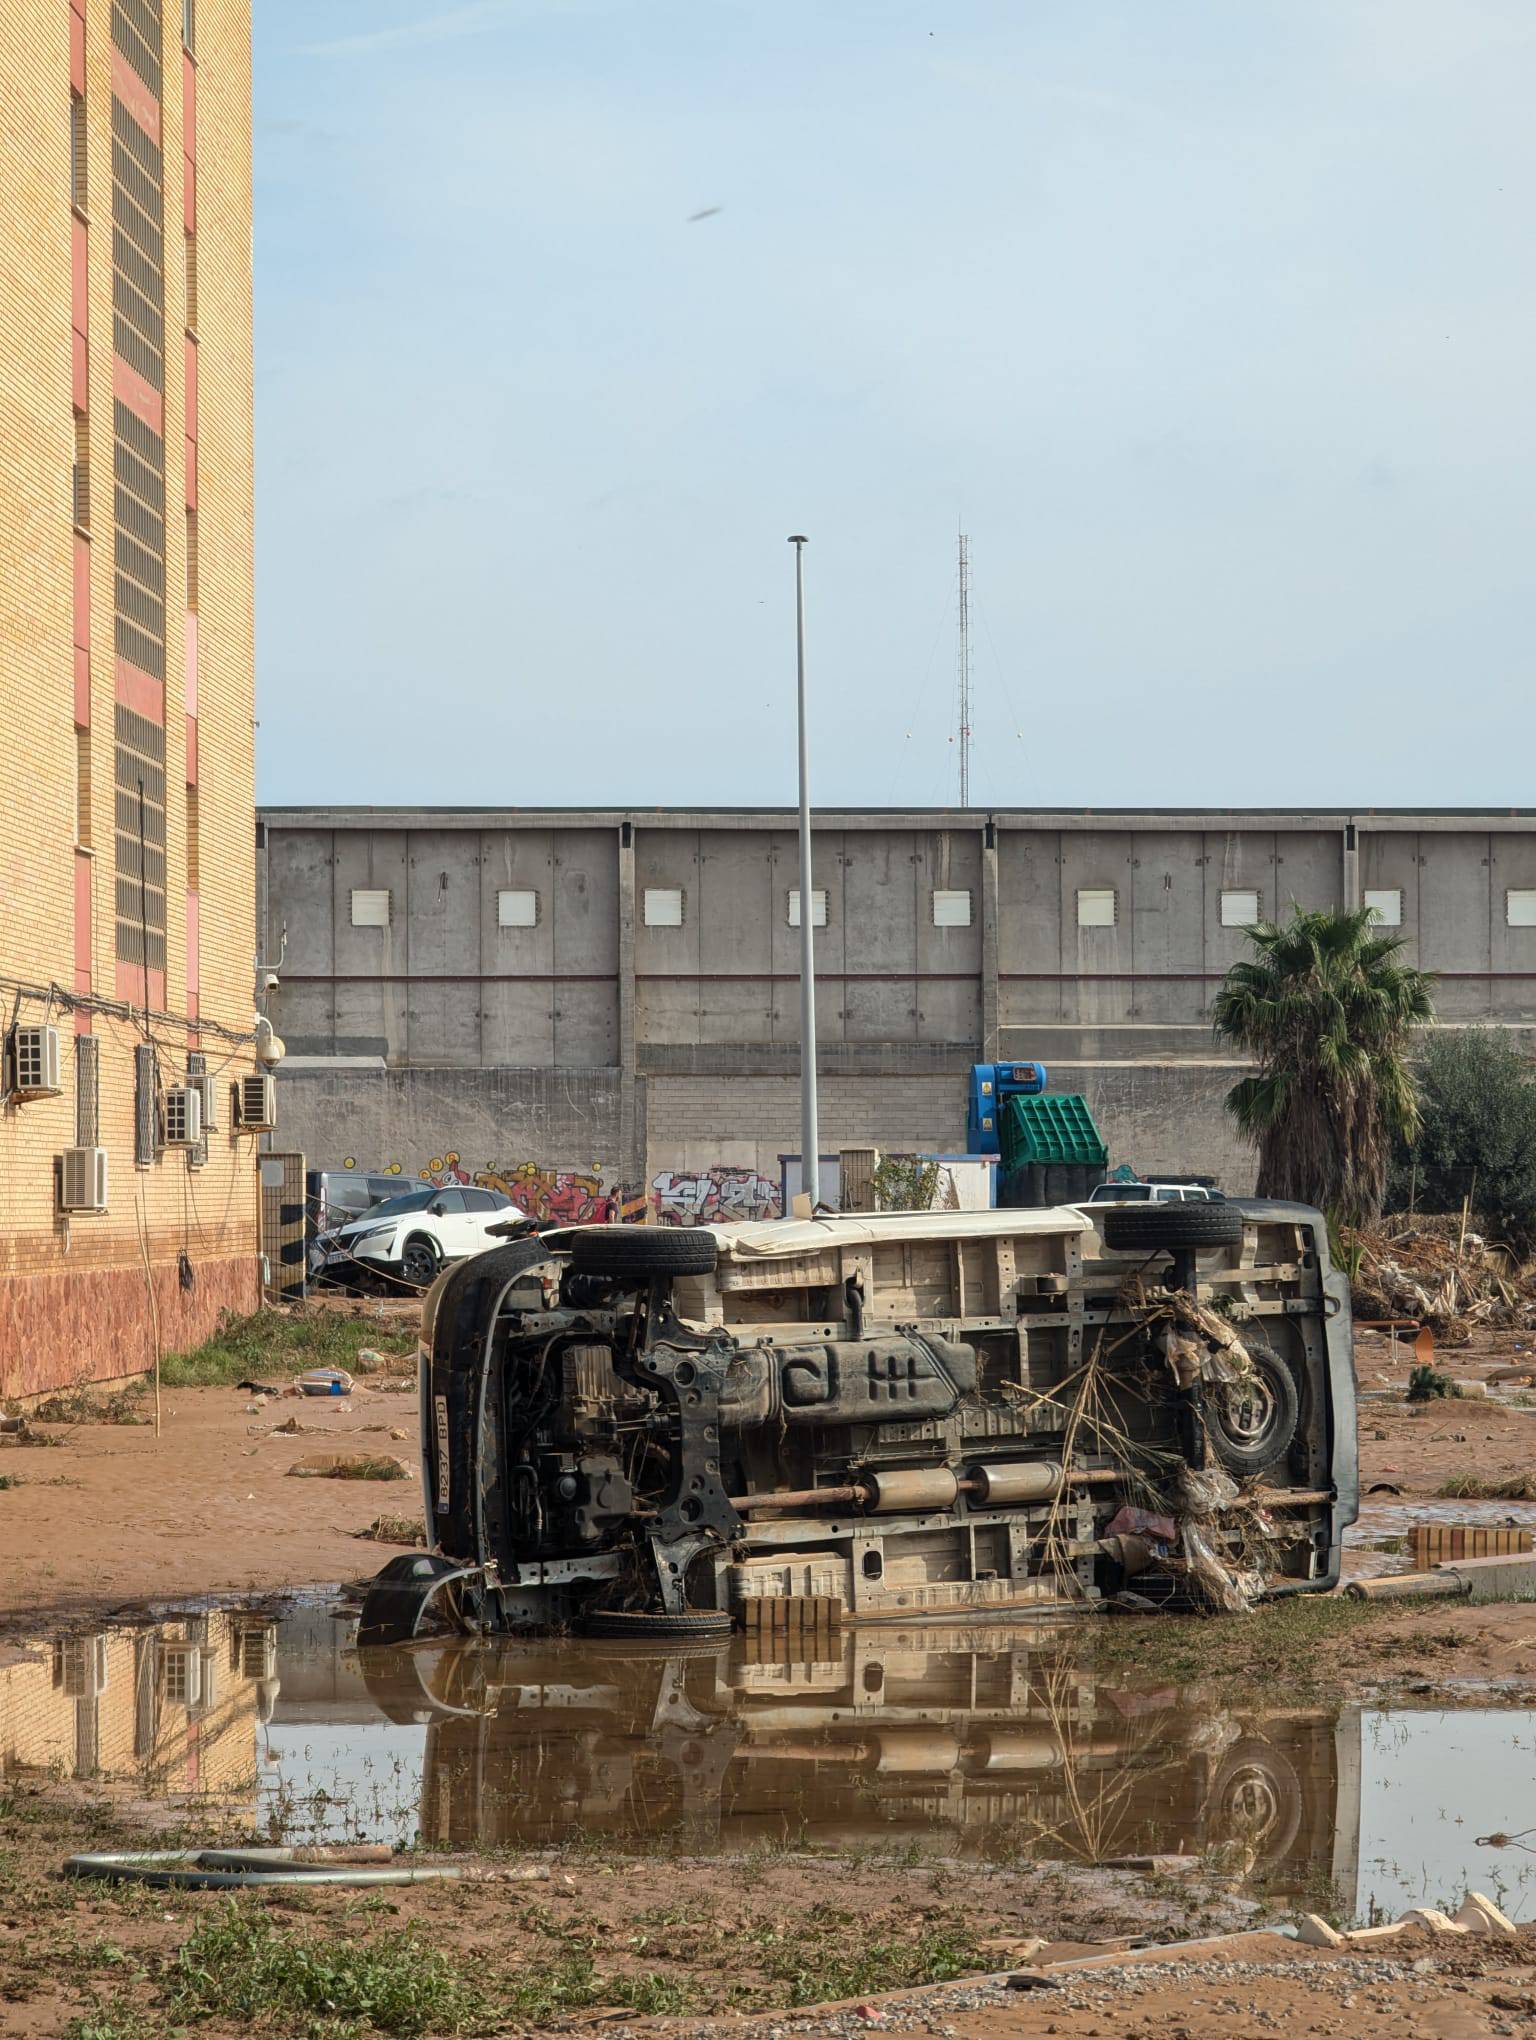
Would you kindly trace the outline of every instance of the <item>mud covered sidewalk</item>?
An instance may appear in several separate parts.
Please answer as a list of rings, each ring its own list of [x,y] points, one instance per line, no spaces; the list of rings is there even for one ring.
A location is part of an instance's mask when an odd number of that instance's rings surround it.
[[[357,1377],[351,1395],[335,1398],[253,1395],[234,1384],[162,1387],[160,1437],[155,1436],[149,1387],[51,1397],[27,1419],[32,1443],[0,1435],[0,1620],[0,1631],[171,1597],[258,1591],[348,1580],[374,1572],[389,1550],[358,1536],[381,1515],[420,1525],[414,1348],[415,1311],[318,1312],[326,1352],[376,1351],[382,1365]],[[285,1390],[312,1355],[284,1338],[278,1313],[267,1313],[255,1336],[227,1357],[232,1372]],[[389,1481],[290,1478],[295,1461],[340,1450],[402,1462],[401,1476]]]

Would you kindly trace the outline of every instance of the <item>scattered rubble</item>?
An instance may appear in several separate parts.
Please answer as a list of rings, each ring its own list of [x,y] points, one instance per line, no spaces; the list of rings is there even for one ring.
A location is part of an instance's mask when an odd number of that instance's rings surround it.
[[[1367,1320],[1409,1320],[1430,1327],[1441,1345],[1452,1347],[1466,1344],[1473,1326],[1536,1331],[1536,1262],[1522,1262],[1511,1249],[1464,1225],[1460,1216],[1390,1217],[1351,1236],[1359,1261],[1352,1275],[1355,1317]]]
[[[294,1462],[286,1471],[290,1477],[352,1480],[394,1481],[409,1478],[411,1471],[401,1460],[392,1456],[356,1452],[310,1454]]]

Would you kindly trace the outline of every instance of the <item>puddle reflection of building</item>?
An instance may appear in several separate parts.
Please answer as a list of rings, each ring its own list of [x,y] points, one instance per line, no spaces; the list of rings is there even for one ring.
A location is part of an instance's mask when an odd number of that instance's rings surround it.
[[[128,1784],[157,1799],[181,1794],[229,1799],[232,1812],[253,1816],[257,1729],[270,1718],[276,1698],[276,1624],[269,1619],[219,1611],[144,1626],[112,1628],[14,1649],[0,1659],[0,1778],[27,1775]]]
[[[561,1643],[452,1643],[361,1658],[373,1699],[394,1722],[427,1722],[420,1816],[422,1838],[449,1847],[530,1846],[595,1835],[630,1843],[685,1837],[697,1845],[741,1848],[761,1841],[850,1848],[916,1841],[931,1851],[1000,1860],[1029,1857],[1090,1861],[1128,1855],[1206,1855],[1238,1882],[1293,1892],[1353,1879],[1358,1813],[1358,1722],[1313,1709],[1196,1709],[1175,1689],[1146,1692],[1098,1681],[1047,1632],[846,1632],[820,1662],[756,1654],[751,1644],[694,1653]]]

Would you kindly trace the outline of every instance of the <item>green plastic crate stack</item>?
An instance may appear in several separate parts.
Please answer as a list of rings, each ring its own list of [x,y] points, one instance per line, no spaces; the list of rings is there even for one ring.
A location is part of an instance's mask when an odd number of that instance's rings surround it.
[[[1009,1098],[999,1116],[999,1204],[1006,1206],[1036,1206],[1081,1201],[1104,1176],[1108,1162],[1108,1149],[1085,1102],[1079,1094],[1044,1094]]]

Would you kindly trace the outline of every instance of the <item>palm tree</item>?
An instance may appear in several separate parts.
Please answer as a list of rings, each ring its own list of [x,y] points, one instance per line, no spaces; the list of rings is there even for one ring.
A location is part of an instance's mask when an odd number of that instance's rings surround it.
[[[1217,1040],[1245,1051],[1258,1066],[1227,1093],[1226,1105],[1259,1153],[1257,1194],[1304,1201],[1322,1208],[1337,1225],[1357,1225],[1379,1214],[1394,1138],[1413,1140],[1418,1118],[1417,1092],[1405,1060],[1411,1029],[1433,1019],[1432,977],[1397,960],[1403,938],[1375,933],[1373,909],[1307,911],[1294,904],[1290,924],[1260,923],[1248,931],[1256,956],[1231,966],[1214,1001],[1213,1022]]]

